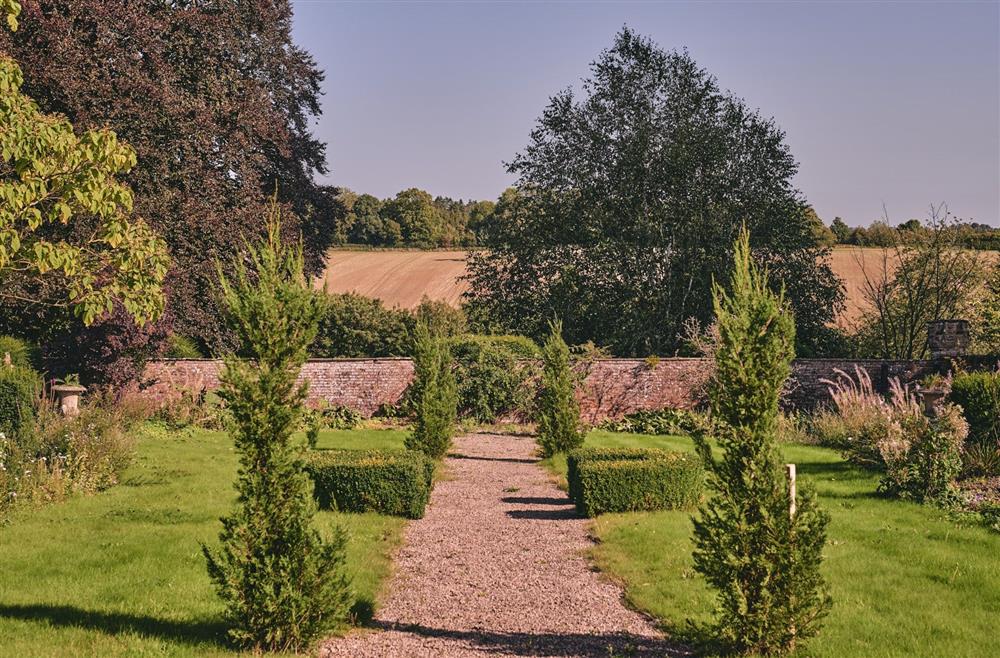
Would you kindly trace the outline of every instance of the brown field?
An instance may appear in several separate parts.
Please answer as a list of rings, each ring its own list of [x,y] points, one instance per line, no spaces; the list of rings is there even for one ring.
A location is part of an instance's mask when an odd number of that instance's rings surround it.
[[[468,285],[459,279],[465,272],[466,251],[348,250],[330,250],[326,272],[317,284],[321,286],[324,280],[330,292],[353,292],[380,299],[388,306],[413,308],[419,304],[423,296],[457,305]],[[862,267],[874,275],[881,266],[881,250],[877,248],[840,247],[833,249],[832,264],[834,272],[844,280],[847,294],[847,308],[838,322],[847,324],[857,319],[865,307],[863,292],[864,277]]]

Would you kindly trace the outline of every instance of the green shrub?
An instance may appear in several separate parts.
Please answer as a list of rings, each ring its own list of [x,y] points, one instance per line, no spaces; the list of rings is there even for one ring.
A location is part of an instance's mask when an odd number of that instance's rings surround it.
[[[335,406],[323,408],[321,413],[323,425],[329,428],[347,430],[355,428],[362,423],[363,417],[359,411],[345,406]]]
[[[35,411],[41,393],[41,381],[37,372],[26,366],[6,366],[0,363],[0,431],[13,440],[19,442],[27,441],[32,434],[36,415]]]
[[[415,377],[412,386],[416,391],[416,419],[414,430],[405,440],[406,447],[411,450],[418,450],[435,459],[443,457],[449,449],[454,432],[457,413],[457,391],[450,354],[443,340],[431,335],[426,325],[420,323],[417,327],[414,348]]]
[[[593,517],[603,513],[671,509],[688,509],[697,504],[701,495],[704,478],[704,471],[698,456],[684,453],[660,451],[663,453],[644,459],[598,460],[585,461],[577,464],[578,494],[577,507],[585,516]]]
[[[413,315],[408,311],[396,308],[386,309],[380,300],[352,293],[334,294],[316,293],[321,305],[321,314],[317,335],[309,350],[311,357],[372,357],[405,356],[411,353],[412,342],[411,336],[415,323]]]
[[[724,649],[741,653],[770,655],[790,652],[815,633],[832,603],[820,571],[829,516],[818,508],[814,492],[803,482],[792,499],[777,446],[779,400],[794,356],[795,322],[782,295],[774,293],[752,257],[747,229],[742,230],[734,248],[734,265],[728,290],[717,284],[712,288],[718,333],[715,357],[716,369],[709,385],[710,406],[722,458],[714,458],[712,447],[701,432],[692,436],[708,472],[711,491],[694,520],[694,568],[717,593],[717,619],[713,630]]]
[[[642,434],[663,435],[688,435],[700,429],[706,427],[709,421],[705,415],[694,410],[664,408],[657,410],[642,410],[628,414],[619,419],[608,420],[603,423],[601,428],[609,431]]]
[[[463,335],[449,340],[449,349],[456,364],[456,379],[458,384],[460,413],[485,423],[493,422],[502,416],[517,412],[526,413],[533,397],[531,383],[537,371],[534,360],[539,356],[538,348],[530,339],[520,336]]]
[[[315,495],[321,507],[347,512],[375,512],[414,519],[422,517],[428,500],[433,474],[434,462],[418,451],[382,451],[322,450],[309,453],[306,459],[306,469],[315,481]]]
[[[977,443],[1000,440],[1000,372],[976,372],[957,375],[952,381],[950,399],[954,403],[961,406],[970,429],[970,440]]]
[[[312,525],[316,510],[312,485],[292,441],[309,387],[296,383],[314,337],[321,308],[304,274],[302,246],[288,247],[280,240],[281,228],[274,209],[265,243],[258,246],[249,245],[232,278],[220,274],[222,295],[231,329],[242,340],[242,357],[228,356],[219,389],[231,414],[229,426],[240,461],[236,483],[237,505],[223,518],[218,547],[203,546],[209,576],[224,604],[230,639],[254,652],[299,650],[343,625],[348,616],[353,600],[346,568],[347,535],[339,526],[326,538]]]
[[[579,504],[580,500],[580,490],[579,469],[580,465],[588,462],[605,461],[647,460],[663,454],[662,450],[650,448],[579,448],[567,453],[567,474],[568,494],[573,501]]]
[[[571,368],[569,348],[563,339],[561,322],[550,322],[550,334],[542,351],[542,368],[541,385],[538,397],[538,443],[544,458],[559,453],[566,453],[581,446],[585,436],[580,417],[580,407],[575,395],[576,377]]]
[[[167,341],[167,348],[164,355],[166,358],[183,359],[195,359],[204,358],[205,356],[198,343],[192,338],[178,334],[171,334]]]
[[[964,475],[970,477],[984,476],[985,477],[1000,476],[1000,441],[995,442],[976,442],[968,444],[962,457]]]
[[[8,354],[10,355],[11,364],[15,366],[31,368],[39,366],[39,356],[37,348],[26,341],[10,336],[0,335],[0,365],[4,360],[4,356]]]
[[[970,431],[959,407],[953,404],[945,404],[940,407],[933,418],[920,417],[919,422],[909,423],[902,441],[883,447],[883,458],[886,469],[886,475],[880,484],[880,490],[890,494],[923,502],[941,499],[949,493],[955,480],[962,471],[962,446]]]

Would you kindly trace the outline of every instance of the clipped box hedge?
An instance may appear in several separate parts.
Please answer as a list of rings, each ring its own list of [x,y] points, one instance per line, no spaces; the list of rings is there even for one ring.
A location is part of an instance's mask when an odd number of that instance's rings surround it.
[[[370,450],[323,450],[310,452],[305,461],[305,468],[315,482],[315,494],[320,507],[347,512],[373,512],[415,519],[423,516],[430,492],[435,463],[420,452],[410,451]]]
[[[591,517],[610,512],[645,511],[668,509],[683,509],[693,507],[700,499],[704,482],[704,472],[699,458],[693,454],[652,449],[582,449],[569,454],[568,460],[568,478],[571,496],[582,514]]]

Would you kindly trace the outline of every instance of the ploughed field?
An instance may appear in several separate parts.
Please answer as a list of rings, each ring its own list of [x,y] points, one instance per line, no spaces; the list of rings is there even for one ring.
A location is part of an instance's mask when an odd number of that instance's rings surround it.
[[[465,274],[467,251],[373,250],[334,249],[329,252],[326,271],[317,281],[317,287],[325,284],[330,292],[355,292],[365,296],[380,299],[389,307],[415,308],[424,296],[457,306],[469,284],[460,278]],[[856,320],[866,306],[863,293],[863,267],[873,276],[881,268],[882,250],[877,248],[838,247],[833,250],[831,262],[834,271],[845,283],[847,295],[847,308],[840,318],[841,324],[847,325]]]

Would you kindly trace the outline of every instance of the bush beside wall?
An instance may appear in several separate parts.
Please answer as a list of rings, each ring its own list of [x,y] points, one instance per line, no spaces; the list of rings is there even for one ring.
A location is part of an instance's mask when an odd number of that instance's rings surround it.
[[[950,400],[962,407],[964,415],[969,424],[971,440],[978,443],[985,443],[989,441],[1000,441],[1000,373],[994,372],[962,373],[955,377],[952,383]]]
[[[375,512],[414,519],[422,517],[429,497],[435,463],[417,451],[373,451],[325,450],[309,452],[304,466],[315,482],[315,495],[321,507],[347,512]]]

